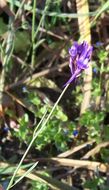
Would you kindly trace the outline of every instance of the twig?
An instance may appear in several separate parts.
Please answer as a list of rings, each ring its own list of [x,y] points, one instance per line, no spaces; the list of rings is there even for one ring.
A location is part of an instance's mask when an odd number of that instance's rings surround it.
[[[45,70],[35,74],[34,73],[32,77],[33,78],[29,77],[25,79],[25,78],[15,83],[9,85],[5,87],[5,90],[8,90],[18,86],[24,83],[30,82],[32,78],[33,80],[34,78],[34,80],[39,77],[48,75],[48,74],[52,72],[59,71],[68,65],[68,63],[66,62],[58,66],[51,68]]]
[[[85,168],[89,169],[90,170],[95,170],[97,169],[101,172],[105,172],[103,173],[107,172],[107,167],[109,167],[109,165],[107,164],[102,163],[93,161],[81,160],[77,160],[65,158],[39,158],[35,160],[38,160],[36,161],[54,163],[59,165],[60,166],[74,167]]]
[[[91,89],[92,73],[92,68],[90,63],[88,70],[87,68],[87,72],[84,78],[84,88],[83,101],[82,101],[80,114],[83,114],[89,106],[91,94]],[[80,34],[80,38],[81,40],[85,40],[89,43],[91,43],[91,38],[90,27],[90,23],[88,15],[85,16],[87,17],[78,17],[78,21]],[[90,12],[89,11],[88,2],[87,0],[76,0],[77,9],[77,13],[82,14],[85,12],[86,13]]]
[[[68,37],[66,35],[62,36],[59,35],[54,33],[51,31],[45,29],[41,27],[40,26],[39,31],[40,31],[50,35],[57,38],[61,40],[68,40]]]
[[[11,10],[10,9],[8,5],[7,6],[7,1],[5,0],[0,0],[0,7],[3,11],[7,13],[7,15],[14,18],[15,15],[13,11]]]
[[[109,146],[109,140],[108,142],[104,142],[99,144],[94,148],[87,153],[81,158],[84,159],[88,159],[92,156],[93,156],[99,152],[101,148],[103,148],[107,146]]]
[[[87,145],[92,144],[96,141],[94,140],[92,141],[90,141],[78,146],[71,149],[65,152],[58,155],[57,157],[62,158],[68,157],[69,156],[75,153],[76,152],[77,152],[86,147]]]

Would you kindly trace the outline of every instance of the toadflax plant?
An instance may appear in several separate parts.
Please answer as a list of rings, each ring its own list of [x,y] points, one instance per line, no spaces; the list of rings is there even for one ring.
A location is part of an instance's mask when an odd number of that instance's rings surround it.
[[[46,118],[46,116],[47,110],[46,112],[42,118],[41,120],[35,128],[39,130],[35,130],[35,134],[34,134],[32,139],[28,146],[28,147],[19,163],[10,181],[6,190],[8,190],[16,184],[16,183],[13,184],[14,179],[22,163],[31,147],[33,143],[40,134],[45,130],[46,126],[46,125],[50,119],[55,109],[69,85],[72,81],[78,77],[82,71],[88,68],[88,64],[90,60],[92,54],[92,50],[93,50],[92,46],[89,46],[87,42],[84,41],[83,43],[79,44],[76,42],[74,42],[73,46],[69,49],[70,59],[69,65],[70,67],[71,73],[71,77],[65,85],[64,85],[65,87],[60,95],[58,99],[52,108],[50,112]],[[19,179],[18,180],[19,182]]]
[[[71,73],[71,76],[67,83],[63,86],[67,86],[65,85],[69,84],[76,78],[77,78],[80,73],[84,70],[88,68],[88,64],[91,58],[92,53],[93,49],[93,47],[88,45],[88,44],[85,40],[83,43],[79,44],[76,42],[75,41],[73,45],[69,50],[70,58],[69,65]]]

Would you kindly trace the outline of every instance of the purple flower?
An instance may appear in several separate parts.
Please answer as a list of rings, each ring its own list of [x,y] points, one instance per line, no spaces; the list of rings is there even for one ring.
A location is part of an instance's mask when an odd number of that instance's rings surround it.
[[[69,50],[70,58],[69,65],[71,73],[71,76],[67,83],[63,86],[66,86],[68,84],[70,84],[73,80],[79,76],[82,71],[88,68],[88,64],[91,58],[92,53],[93,49],[93,47],[88,45],[88,43],[84,41],[83,43],[79,44],[76,42],[75,41],[73,45]]]

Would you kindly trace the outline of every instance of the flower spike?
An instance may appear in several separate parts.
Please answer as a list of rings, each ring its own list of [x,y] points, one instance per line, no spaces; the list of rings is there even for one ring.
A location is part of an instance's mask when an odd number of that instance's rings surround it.
[[[66,85],[71,83],[74,79],[76,79],[81,72],[89,67],[89,65],[88,64],[91,58],[92,53],[93,49],[93,47],[89,45],[88,44],[86,41],[83,41],[83,43],[79,44],[76,42],[75,41],[73,45],[69,50],[70,59],[69,61],[69,65],[71,73],[71,77],[70,78],[64,86],[66,86]]]

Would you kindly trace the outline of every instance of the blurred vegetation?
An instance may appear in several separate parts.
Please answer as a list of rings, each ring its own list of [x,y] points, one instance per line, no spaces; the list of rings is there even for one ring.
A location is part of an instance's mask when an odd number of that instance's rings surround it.
[[[67,190],[109,190],[109,178],[108,174],[109,166],[109,1],[103,0],[72,0],[36,0],[1,0],[0,3],[0,169],[0,190],[11,189],[15,190],[19,189],[24,190],[47,190],[52,189]],[[90,81],[91,89],[87,89],[91,92],[91,97],[87,96],[85,102],[89,99],[87,107],[83,114],[81,111],[85,95],[85,78],[87,74],[83,73],[68,87],[61,100],[54,110],[50,119],[46,122],[47,118],[51,112],[54,105],[60,95],[63,91],[63,86],[70,76],[68,50],[75,41],[89,40],[94,49],[91,62],[91,73],[92,77]],[[82,29],[80,25],[86,17],[88,20],[88,25]],[[79,7],[79,3],[83,3],[83,10]],[[17,166],[19,166],[13,178],[12,176]],[[11,178],[12,184],[8,185]],[[43,128],[44,121],[46,123]]]

